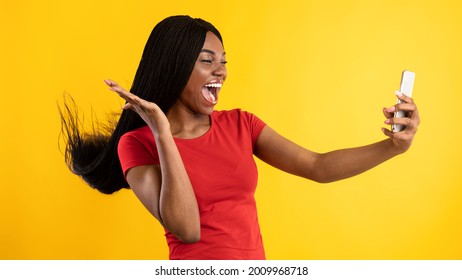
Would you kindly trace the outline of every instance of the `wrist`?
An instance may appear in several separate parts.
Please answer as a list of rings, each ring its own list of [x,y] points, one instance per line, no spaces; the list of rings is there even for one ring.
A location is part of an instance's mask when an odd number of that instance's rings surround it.
[[[391,156],[392,157],[405,153],[407,150],[407,148],[403,148],[397,141],[396,139],[390,138],[386,140],[388,148],[388,150]]]
[[[171,130],[154,131],[154,130],[152,131],[156,142],[157,143],[174,142],[174,139],[172,133],[169,131]]]

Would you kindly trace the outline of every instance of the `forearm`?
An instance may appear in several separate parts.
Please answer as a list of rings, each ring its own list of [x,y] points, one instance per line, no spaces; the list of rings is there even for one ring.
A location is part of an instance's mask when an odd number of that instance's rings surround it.
[[[401,152],[395,148],[390,138],[376,143],[360,147],[337,150],[330,152],[318,155],[312,170],[314,171],[309,173],[313,175],[313,180],[324,183],[335,181],[351,177],[359,174],[370,169],[391,158],[397,155]]]
[[[161,168],[162,182],[159,198],[159,211],[164,227],[177,236],[181,240],[185,242],[193,242],[198,240],[200,236],[200,220],[198,206],[192,186],[182,160],[172,136],[169,132],[163,135],[157,135],[156,140]]]

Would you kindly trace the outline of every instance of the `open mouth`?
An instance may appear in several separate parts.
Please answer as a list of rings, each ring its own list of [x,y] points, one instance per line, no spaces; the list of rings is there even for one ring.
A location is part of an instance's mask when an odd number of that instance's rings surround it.
[[[204,98],[208,101],[213,104],[216,104],[218,100],[218,94],[222,86],[222,84],[220,83],[211,83],[203,86],[202,90],[202,94]]]

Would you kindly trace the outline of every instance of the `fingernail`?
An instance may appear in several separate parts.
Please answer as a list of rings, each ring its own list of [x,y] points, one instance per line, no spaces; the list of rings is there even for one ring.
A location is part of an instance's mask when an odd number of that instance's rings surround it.
[[[392,122],[390,121],[392,120],[388,119],[384,121],[385,124],[389,124]]]
[[[395,91],[395,93],[398,97],[402,97],[404,95],[399,91]]]
[[[387,112],[391,113],[395,111],[395,106],[393,106],[389,108],[388,107]]]

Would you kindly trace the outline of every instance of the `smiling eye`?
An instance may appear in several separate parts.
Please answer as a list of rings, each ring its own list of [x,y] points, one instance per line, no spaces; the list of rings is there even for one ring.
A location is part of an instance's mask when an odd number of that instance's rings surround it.
[[[222,66],[223,65],[225,65],[229,62],[225,61],[221,61]]]
[[[206,59],[202,60],[200,61],[202,62],[211,64],[209,63],[212,63],[212,60]]]

